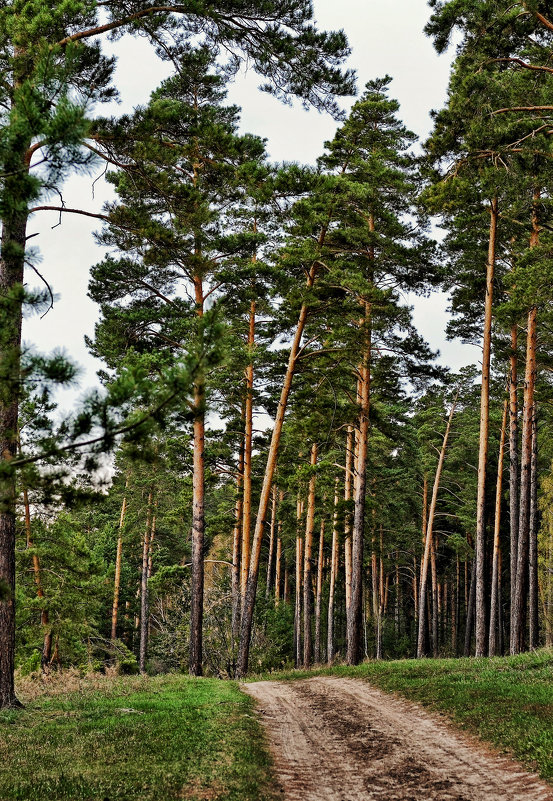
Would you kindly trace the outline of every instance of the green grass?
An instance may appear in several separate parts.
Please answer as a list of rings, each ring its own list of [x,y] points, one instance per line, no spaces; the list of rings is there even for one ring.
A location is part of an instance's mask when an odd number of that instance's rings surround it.
[[[38,691],[28,681],[19,692],[26,708],[0,712],[0,799],[34,801],[69,799],[73,801],[135,801],[181,799],[214,799],[220,801],[267,801],[275,797],[270,785],[270,763],[250,699],[240,692],[236,683],[176,676],[149,678],[137,677],[77,679],[73,676],[71,681]]]
[[[310,672],[293,671],[262,677],[274,679],[292,679],[320,675],[331,675],[363,678],[386,691],[397,693],[447,715],[460,727],[480,736],[484,740],[494,744],[499,750],[513,755],[546,779],[553,780],[553,650],[541,650],[530,654],[492,659],[472,659],[408,660],[384,662],[368,662],[356,667],[339,666]]]

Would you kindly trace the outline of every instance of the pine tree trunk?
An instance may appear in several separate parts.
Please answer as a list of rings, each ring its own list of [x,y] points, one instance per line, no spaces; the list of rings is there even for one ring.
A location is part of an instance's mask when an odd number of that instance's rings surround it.
[[[191,596],[189,666],[190,675],[202,676],[202,639],[203,617],[204,575],[205,492],[205,378],[202,372],[196,376],[194,385],[193,408],[194,417],[193,426],[193,476],[192,521]],[[198,317],[203,317],[204,301],[203,287],[201,278],[197,277],[194,282],[195,289],[196,311]]]
[[[139,664],[140,673],[144,674],[147,652],[148,628],[149,609],[148,588],[148,568],[150,544],[152,511],[152,491],[150,491],[148,497],[146,526],[143,541],[143,548],[141,578],[141,582],[140,627]]]
[[[359,367],[359,408],[358,449],[356,464],[356,472],[353,527],[352,538],[352,578],[351,601],[347,618],[347,643],[346,660],[349,665],[358,664],[361,658],[361,643],[363,580],[363,549],[366,491],[370,396],[370,366],[372,341],[371,336],[371,304],[364,300],[364,317],[362,322],[365,336],[363,359]]]
[[[243,505],[243,499],[242,486],[244,466],[244,447],[242,442],[239,449],[239,457],[236,481],[235,521],[233,529],[232,563],[231,584],[232,608],[231,628],[232,644],[232,653],[234,654],[238,640],[240,621],[241,598],[240,589],[240,564]]]
[[[379,620],[379,608],[380,604],[379,597],[378,562],[376,550],[376,536],[373,528],[371,540],[371,579],[372,601],[372,614],[375,639],[375,658],[379,658],[380,641]]]
[[[439,606],[439,586],[437,580],[436,549],[436,538],[433,537],[430,554],[431,570],[431,608],[432,612],[431,623],[431,637],[432,653],[434,658],[438,658],[439,653],[438,630]]]
[[[315,494],[316,476],[312,471],[309,483],[307,506],[304,555],[303,590],[303,667],[310,668],[312,660],[312,643],[311,626],[313,606],[312,589],[312,571],[313,561],[312,557],[315,509]],[[310,464],[313,471],[317,462],[318,450],[317,445],[313,444],[311,450]]]
[[[418,569],[416,560],[416,556],[413,560],[413,572],[412,585],[413,589],[414,609],[415,621],[418,625],[419,609],[418,588],[417,587]]]
[[[428,572],[428,568],[432,546],[433,536],[433,526],[439,487],[451,425],[457,401],[457,394],[452,404],[441,449],[435,476],[426,532],[425,542],[425,546],[421,568],[421,574],[419,594],[419,620],[417,644],[417,658],[423,658],[425,647],[424,643],[425,639],[426,592]]]
[[[269,547],[266,582],[266,599],[269,599],[272,587],[273,565],[273,557],[275,548],[276,530],[276,518],[277,496],[277,490],[276,485],[273,485],[273,491],[271,517]]]
[[[244,491],[243,506],[241,564],[241,607],[243,612],[245,602],[251,551],[250,537],[251,517],[252,489],[252,461],[253,439],[253,350],[255,346],[255,326],[256,304],[252,299],[250,306],[249,325],[247,346],[250,357],[245,376],[246,381],[245,410],[244,463],[243,479]]]
[[[492,582],[490,606],[489,645],[489,657],[496,656],[498,611],[500,600],[499,590],[500,584],[499,568],[500,548],[501,501],[502,497],[503,462],[508,408],[508,400],[506,399],[504,405],[499,449],[496,494],[492,570]]]
[[[509,391],[509,495],[510,517],[510,647],[511,653],[515,653],[515,641],[514,637],[515,623],[516,572],[516,566],[518,546],[519,500],[518,451],[518,399],[517,350],[518,329],[516,323],[512,325],[511,334],[510,372]]]
[[[486,472],[489,442],[489,398],[493,289],[495,262],[497,221],[498,217],[498,199],[494,196],[490,208],[490,219],[489,242],[486,281],[485,313],[483,337],[482,376],[480,418],[476,530],[476,657],[486,656],[486,608],[485,585],[485,510]]]
[[[528,311],[523,417],[522,428],[519,521],[514,618],[513,641],[511,645],[511,653],[518,653],[524,649],[529,554],[528,556],[531,495],[532,434],[534,411],[534,398],[536,370],[537,310],[535,306]],[[536,247],[539,243],[538,205],[540,194],[535,191],[532,215],[532,232],[530,240],[530,248]]]
[[[274,601],[276,607],[280,602],[281,569],[282,551],[282,543],[281,538],[279,535],[277,538],[276,554],[275,573]],[[280,521],[279,526],[280,528]]]
[[[345,513],[344,528],[344,555],[345,589],[346,617],[348,615],[351,602],[352,560],[352,543],[351,539],[352,525],[352,517],[349,510]],[[346,456],[345,469],[344,492],[344,501],[349,502],[352,498],[352,491],[354,472],[354,431],[352,426],[348,426],[346,441]]]
[[[299,531],[299,525],[303,511],[303,503],[298,499],[297,506],[298,532],[296,539],[296,575],[295,598],[294,632],[295,648],[295,664],[296,668],[300,668],[302,658],[301,617],[302,570],[303,554],[303,539]]]
[[[118,532],[114,584],[114,589],[112,609],[111,632],[111,640],[115,641],[117,634],[117,627],[119,600],[121,574],[122,552],[122,538],[125,520],[127,503],[126,493],[128,486],[128,477],[125,484],[125,495],[122,502]]]
[[[329,589],[327,626],[327,660],[330,665],[333,662],[335,653],[334,650],[334,628],[335,606],[335,591],[339,562],[338,518],[338,514],[337,510],[339,498],[339,480],[336,476],[335,481],[333,524],[331,555],[331,566]]]
[[[40,614],[41,623],[43,634],[43,646],[41,658],[41,667],[44,672],[50,664],[52,643],[52,630],[49,621],[49,613],[47,609],[43,607]],[[24,512],[27,546],[28,549],[33,548],[30,508],[27,487],[23,487]],[[34,552],[32,559],[33,563],[33,570],[38,599],[44,599],[44,593],[42,583],[42,576],[39,556]]]
[[[538,442],[537,409],[535,404],[532,425],[532,445],[530,491],[529,540],[529,646],[532,651],[539,646],[538,592],[538,479],[537,475],[538,463]]]
[[[321,664],[321,616],[323,573],[324,540],[325,522],[325,518],[321,519],[319,543],[317,570],[316,592],[315,611],[315,633],[314,656],[315,664]]]
[[[261,492],[252,546],[246,594],[242,615],[237,675],[244,678],[248,670],[249,654],[254,609],[259,569],[259,564],[263,534],[279,447],[285,413],[298,357],[300,353],[301,342],[308,315],[308,306],[305,302],[301,308],[293,340],[291,346],[289,358],[274,423],[273,430]],[[311,288],[315,281],[319,262],[315,262],[311,267],[307,280],[307,289]],[[322,229],[319,239],[319,246],[323,245],[326,234],[326,228]]]
[[[0,468],[4,468],[15,456],[17,451],[20,390],[20,371],[22,308],[21,290],[24,282],[24,261],[27,225],[28,179],[30,163],[29,143],[17,140],[5,154],[0,166],[3,177],[3,196],[10,199],[9,207],[3,209],[0,248],[0,370],[2,377],[0,384]],[[13,674],[15,654],[15,554],[16,532],[16,490],[15,475],[8,470],[0,470],[0,499],[0,581],[5,582],[10,594],[9,598],[0,603],[0,708],[21,706],[15,694]]]
[[[274,594],[275,606],[280,603],[281,593],[281,576],[282,554],[282,540],[281,536],[282,532],[282,521],[279,519],[277,526],[277,547],[275,573],[275,587]],[[284,496],[284,492],[281,490],[279,494],[279,502],[282,504]]]
[[[472,633],[474,618],[476,591],[476,563],[473,558],[471,573],[470,587],[468,595],[466,607],[467,611],[466,618],[464,652],[464,656],[466,657],[470,656],[471,650]]]

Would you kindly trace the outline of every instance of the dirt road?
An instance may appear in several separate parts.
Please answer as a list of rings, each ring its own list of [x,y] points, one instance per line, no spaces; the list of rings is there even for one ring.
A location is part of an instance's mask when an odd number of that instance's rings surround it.
[[[416,705],[381,692],[362,680],[323,677],[289,682],[259,682],[244,685],[244,690],[256,699],[262,723],[266,729],[273,754],[276,772],[288,801],[547,801],[553,801],[553,789],[511,761],[493,753]]]

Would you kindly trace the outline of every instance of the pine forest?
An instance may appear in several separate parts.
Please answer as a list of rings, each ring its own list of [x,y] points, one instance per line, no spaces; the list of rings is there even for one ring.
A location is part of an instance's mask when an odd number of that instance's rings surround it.
[[[553,9],[547,0],[429,0],[424,33],[438,53],[449,52],[452,62],[445,105],[433,112],[430,135],[421,142],[404,124],[390,75],[356,75],[345,65],[350,49],[344,32],[318,29],[309,0],[222,0],[154,6],[139,0],[14,0],[0,4],[0,217],[0,707],[19,705],[13,676],[75,669],[151,675],[174,673],[229,679],[287,669],[382,660],[515,655],[553,645]],[[88,294],[99,310],[87,350],[102,362],[98,386],[68,412],[57,407],[58,388],[74,384],[79,368],[60,349],[48,354],[22,339],[22,319],[46,314],[55,300],[33,231],[42,212],[59,213],[58,239],[75,257],[75,269],[90,271]],[[310,164],[270,159],[265,138],[243,131],[240,108],[227,99],[228,87],[245,64],[261,77],[264,91],[334,118],[334,133]],[[148,40],[168,74],[143,104],[117,116],[103,116],[102,105],[121,93],[108,43],[132,37]],[[473,343],[474,364],[456,371],[445,366],[414,324],[412,305],[441,291],[450,297],[446,337]],[[98,212],[66,206],[63,182],[78,172],[109,183],[112,198]],[[65,240],[64,223],[71,214],[93,216],[99,261],[83,265],[78,242]]]

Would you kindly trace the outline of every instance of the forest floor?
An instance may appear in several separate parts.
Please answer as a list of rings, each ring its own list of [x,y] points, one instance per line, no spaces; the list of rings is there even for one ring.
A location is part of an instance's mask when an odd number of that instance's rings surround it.
[[[418,705],[383,692],[360,679],[335,676],[319,676],[295,681],[265,681],[246,684],[243,689],[257,701],[261,720],[268,735],[277,777],[284,790],[286,801],[430,801],[553,801],[553,789],[508,758],[490,750],[466,734],[456,731],[445,720],[427,712]]]
[[[269,758],[259,725],[252,710],[253,701],[240,691],[236,682],[190,678],[183,675],[118,677],[91,673],[83,675],[72,669],[46,677],[36,676],[22,680],[17,687],[18,695],[25,705],[21,710],[0,711],[0,801],[174,801],[271,801],[274,797]]]

